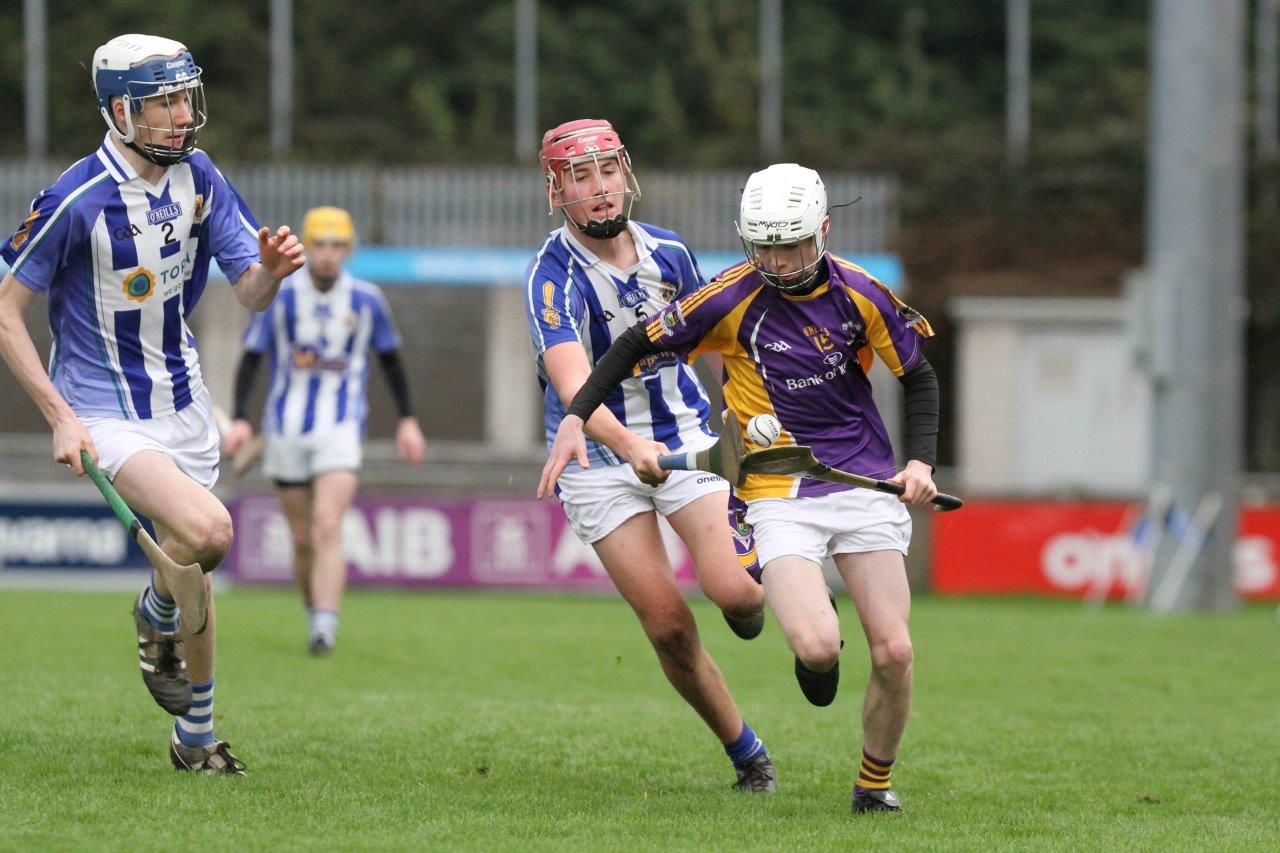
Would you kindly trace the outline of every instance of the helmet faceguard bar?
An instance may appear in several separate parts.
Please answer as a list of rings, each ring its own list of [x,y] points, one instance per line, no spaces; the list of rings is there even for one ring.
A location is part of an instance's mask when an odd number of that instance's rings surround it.
[[[748,262],[768,284],[783,292],[802,292],[807,290],[816,276],[823,262],[826,249],[826,236],[820,231],[794,239],[757,241],[750,239],[743,234],[739,225],[735,222],[735,228],[742,244]],[[763,249],[780,248],[784,249],[802,247],[809,240],[813,241],[815,252],[814,259],[799,269],[783,275],[767,270],[759,259],[759,250]]]
[[[545,176],[548,184],[548,212],[553,215],[557,202],[567,222],[588,236],[605,240],[621,233],[630,217],[635,203],[641,196],[640,187],[631,166],[629,155],[622,146],[606,152],[593,152],[565,160],[553,161]],[[605,219],[587,219],[581,223],[570,214],[568,208],[574,204],[586,210],[594,203],[618,195],[623,196],[621,213]],[[591,195],[581,195],[571,200],[565,197],[565,185],[568,179],[576,183],[590,183],[593,179],[600,191]],[[619,191],[605,190],[606,169],[611,163],[624,177],[623,188]],[[578,169],[584,166],[590,167],[590,172],[581,180],[574,179]]]
[[[122,141],[153,163],[167,166],[181,161],[195,149],[199,132],[207,122],[207,107],[202,80],[202,69],[195,64],[189,52],[184,51],[174,56],[150,57],[125,69],[100,69],[94,77],[101,112],[109,127]],[[162,98],[167,122],[159,125],[148,123],[144,117],[144,103]],[[161,144],[147,137],[153,135],[165,137],[179,133],[183,134],[181,144],[176,146]],[[112,101],[118,97],[124,104],[123,130],[115,122]],[[181,125],[176,115],[178,99],[187,98],[186,110],[189,116],[186,126]],[[139,130],[148,132],[140,137]]]

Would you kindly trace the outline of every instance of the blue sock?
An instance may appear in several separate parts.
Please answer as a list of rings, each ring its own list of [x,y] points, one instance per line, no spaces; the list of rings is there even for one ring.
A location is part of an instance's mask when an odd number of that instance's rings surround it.
[[[767,751],[765,746],[755,733],[744,721],[742,731],[737,740],[730,744],[725,744],[725,752],[736,767],[741,767]]]
[[[179,615],[177,605],[173,599],[160,595],[155,589],[153,576],[152,583],[148,585],[142,596],[140,608],[145,619],[157,630],[167,632],[173,632],[177,630],[179,625]]]
[[[338,628],[339,616],[336,612],[320,610],[316,610],[311,614],[310,629],[313,636],[322,635],[331,640],[335,640]]]
[[[175,721],[175,731],[180,741],[185,745],[191,747],[212,745],[215,741],[212,719],[214,679],[204,683],[192,684],[193,700],[189,713],[177,717]]]

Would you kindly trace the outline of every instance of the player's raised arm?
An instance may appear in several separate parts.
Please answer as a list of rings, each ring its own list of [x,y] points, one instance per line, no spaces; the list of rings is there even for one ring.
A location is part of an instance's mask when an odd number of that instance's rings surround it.
[[[282,281],[305,264],[303,245],[287,226],[281,226],[273,233],[265,226],[258,229],[259,261],[252,264],[234,284],[237,297],[241,304],[256,311],[264,310],[274,298]]]

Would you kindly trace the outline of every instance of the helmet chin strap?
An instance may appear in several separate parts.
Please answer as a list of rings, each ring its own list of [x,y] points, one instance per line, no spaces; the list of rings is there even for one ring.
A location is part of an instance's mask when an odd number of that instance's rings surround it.
[[[159,153],[165,149],[158,146],[145,147],[138,145],[136,141],[125,142],[126,145],[141,156],[154,164],[162,166],[169,166],[181,162],[189,152],[179,149],[167,149],[168,153]]]

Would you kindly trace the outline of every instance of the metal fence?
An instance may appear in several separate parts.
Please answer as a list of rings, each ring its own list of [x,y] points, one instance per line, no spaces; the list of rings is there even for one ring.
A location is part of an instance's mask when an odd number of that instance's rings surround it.
[[[548,218],[545,195],[533,170],[525,168],[433,166],[408,168],[340,167],[321,165],[227,165],[223,169],[264,224],[298,224],[307,207],[329,203],[351,210],[366,243],[391,246],[510,247],[535,245],[559,221]],[[745,172],[640,171],[643,196],[636,209],[637,218],[676,230],[697,251],[739,251],[733,225]],[[898,181],[890,176],[832,173],[824,176],[831,204],[862,200],[833,214],[829,245],[839,253],[881,252],[891,249],[898,227]],[[25,217],[34,194],[54,181],[65,164],[24,161],[0,161],[0,231],[12,232]]]

